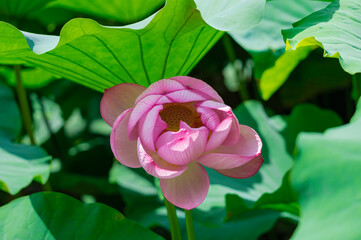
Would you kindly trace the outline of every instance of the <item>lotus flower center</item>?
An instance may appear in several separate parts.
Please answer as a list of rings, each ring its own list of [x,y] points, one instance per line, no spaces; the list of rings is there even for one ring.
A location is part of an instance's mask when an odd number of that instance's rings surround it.
[[[182,121],[186,123],[191,127],[193,123],[195,118],[198,113],[196,111],[192,109],[192,105],[182,104],[163,104],[163,109],[160,113],[161,118],[168,126],[167,130],[174,131],[178,131],[180,126],[180,121]]]

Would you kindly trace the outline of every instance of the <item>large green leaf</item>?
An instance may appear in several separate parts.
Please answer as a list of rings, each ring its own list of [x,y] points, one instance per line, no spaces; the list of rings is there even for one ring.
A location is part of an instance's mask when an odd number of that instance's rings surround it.
[[[119,212],[103,204],[84,204],[75,199],[63,194],[51,192],[42,192],[17,199],[10,203],[0,208],[0,238],[5,239],[95,239],[164,239],[159,236],[131,221],[127,219]]]
[[[255,26],[260,22],[263,17],[264,8],[265,4],[265,0],[225,0],[221,1],[215,0],[194,0],[197,6],[197,9],[199,9],[204,20],[211,26],[215,28],[223,31],[227,31],[235,34],[249,29]]]
[[[0,82],[0,135],[6,136],[8,138],[12,138],[10,139],[17,137],[19,133],[21,128],[21,124],[20,113],[17,105],[14,98],[13,94],[10,89]]]
[[[1,137],[0,140],[0,189],[11,194],[15,194],[28,185],[34,180],[40,183],[44,184],[47,182],[50,172],[50,167],[49,162],[51,158],[41,148],[34,146],[23,145],[11,143],[9,140]]]
[[[282,0],[273,0],[266,3],[264,11],[264,16],[260,24],[247,31],[236,33],[231,33],[231,36],[244,48],[248,51],[253,52],[277,51],[279,49],[284,49],[286,46],[283,40],[281,30],[286,29],[291,27],[293,23],[305,17],[315,11],[324,8],[329,3],[325,3],[314,1]]]
[[[289,75],[300,62],[308,56],[312,49],[311,47],[307,48],[302,48],[296,51],[285,51],[286,46],[283,40],[281,30],[291,27],[294,22],[301,19],[315,11],[324,8],[328,3],[313,1],[283,0],[273,0],[266,3],[264,11],[264,17],[260,23],[250,30],[236,33],[232,32],[230,34],[238,43],[250,53],[255,64],[254,72],[256,78],[260,78],[260,86],[261,96],[267,101],[277,89],[287,80]]]
[[[19,1],[5,0],[0,0],[0,20],[10,21],[22,25],[27,25],[22,21],[27,20],[35,20],[45,25],[58,24],[64,23],[80,13],[83,15],[85,14],[92,17],[108,19],[123,24],[127,24],[139,21],[147,17],[164,5],[165,0],[135,0],[131,1],[123,0],[113,0],[104,2],[100,0],[47,0],[23,0]]]
[[[139,21],[147,17],[154,12],[164,5],[165,0],[131,0],[133,1],[125,0],[109,0],[105,2],[101,0],[83,0],[79,1],[69,0],[53,0],[48,6],[48,8],[55,8],[53,7],[63,8],[71,10],[78,12],[85,13],[95,17],[100,17],[117,21],[121,23],[131,23]]]
[[[247,212],[240,217],[229,222],[226,222],[221,225],[216,225],[207,227],[195,221],[195,230],[196,239],[206,240],[211,239],[224,239],[235,240],[240,239],[255,240],[259,239],[259,236],[266,232],[270,230],[279,216],[279,213],[274,211],[268,210],[253,210]]]
[[[294,193],[290,185],[289,176],[289,172],[283,177],[283,182],[279,189],[278,189],[273,193],[267,193],[263,195],[262,196],[255,204],[255,208],[266,209],[272,209],[281,212],[287,212],[293,214],[294,216],[298,216],[299,214],[299,206],[297,202],[297,198]]]
[[[283,35],[287,40],[287,48],[295,49],[302,46],[317,45],[325,49],[323,56],[339,58],[340,63],[344,70],[350,74],[354,74],[361,71],[361,31],[358,30],[361,28],[361,2],[352,0],[337,0],[332,3],[326,8],[315,13],[296,23],[293,28],[283,31]]]
[[[361,186],[361,150],[360,146],[361,138],[361,123],[360,118],[353,118],[350,124],[327,130],[324,134],[314,133],[304,133],[298,138],[297,145],[299,149],[299,155],[291,175],[291,181],[294,188],[299,196],[299,201],[301,208],[300,224],[295,233],[292,239],[361,239],[360,225],[361,205],[361,194],[359,190]],[[357,114],[355,115],[359,115],[360,107]]]
[[[202,20],[199,11],[195,10],[195,4],[190,0],[175,1],[171,0],[154,17],[126,28],[106,27],[100,25],[94,21],[87,19],[75,19],[69,22],[63,27],[60,37],[43,35],[21,32],[12,26],[4,22],[0,23],[0,35],[5,36],[0,39],[0,63],[19,63],[19,59],[24,63],[41,67],[55,74],[63,76],[76,82],[100,91],[122,82],[134,82],[146,86],[160,79],[178,75],[186,75],[218,39],[223,33],[210,27]]]
[[[264,70],[272,66],[277,58],[283,54],[286,46],[283,40],[281,30],[286,29],[291,27],[293,23],[305,17],[315,11],[324,8],[328,3],[313,1],[283,0],[273,0],[266,3],[264,11],[264,16],[260,24],[249,30],[235,33],[231,32],[231,36],[244,48],[250,53],[255,62],[255,74],[258,79]]]
[[[264,11],[264,16],[260,24],[249,30],[244,32],[240,32],[236,34],[231,33],[231,36],[245,49],[252,52],[264,52],[270,50],[275,51],[279,49],[284,49],[286,46],[282,36],[281,30],[292,27],[292,23],[293,23],[305,17],[313,12],[321,9],[327,6],[328,3],[324,3],[315,1],[281,0],[273,0],[266,3]]]

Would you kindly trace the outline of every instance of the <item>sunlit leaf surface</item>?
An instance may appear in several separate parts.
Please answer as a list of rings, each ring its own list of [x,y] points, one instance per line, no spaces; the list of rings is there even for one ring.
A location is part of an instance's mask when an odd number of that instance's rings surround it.
[[[327,130],[324,134],[314,133],[304,133],[298,138],[297,145],[299,149],[299,154],[293,171],[291,177],[292,184],[298,195],[301,208],[300,224],[296,232],[292,239],[359,239],[361,236],[360,225],[361,203],[361,194],[358,190],[361,186],[361,150],[360,146],[361,138],[361,123],[360,118],[354,118],[351,123],[343,126]]]
[[[199,12],[195,10],[195,4],[188,0],[182,1],[169,1],[165,7],[155,15],[151,22],[147,25],[149,21],[124,28],[117,28],[105,27],[89,19],[75,19],[69,22],[63,27],[60,37],[56,36],[43,35],[21,32],[7,23],[0,23],[0,35],[7,36],[0,39],[0,62],[5,63],[19,62],[19,59],[28,64],[35,65],[55,74],[63,76],[78,83],[100,91],[122,82],[132,82],[147,86],[151,83],[160,79],[178,75],[186,75],[218,39],[222,33],[208,26],[202,19]]]
[[[231,32],[231,36],[244,48],[251,54],[254,59],[256,54],[267,53],[269,57],[259,58],[255,59],[257,70],[258,71],[262,71],[267,68],[272,66],[275,60],[272,56],[277,58],[283,53],[286,46],[281,31],[283,29],[290,28],[294,22],[298,21],[315,11],[325,7],[330,3],[326,3],[318,1],[279,0],[274,0],[266,2],[264,10],[264,16],[261,22],[253,28],[249,30],[236,33]]]
[[[249,29],[257,25],[261,20],[263,16],[263,11],[265,3],[265,0],[225,0],[221,1],[215,0],[194,0],[197,6],[197,9],[199,9],[204,20],[211,26],[215,28],[223,31],[234,32],[241,32]]]
[[[282,36],[281,30],[283,29],[290,28],[294,22],[298,21],[315,11],[326,7],[329,3],[317,1],[279,0],[273,0],[265,3],[264,16],[261,22],[253,28],[247,31],[236,33],[238,34],[231,33],[231,36],[243,47],[248,51],[257,52],[261,52],[270,50],[274,51],[285,48],[285,43]]]
[[[255,63],[255,76],[260,79],[260,89],[262,97],[266,100],[286,81],[291,71],[293,71],[300,61],[307,57],[312,48],[304,48],[297,51],[292,51],[284,53],[286,46],[281,31],[282,29],[286,29],[291,27],[293,23],[305,17],[315,11],[326,7],[329,3],[317,1],[280,0],[273,0],[265,3],[264,16],[261,22],[256,26],[248,31],[230,32],[230,34],[234,39],[239,44],[250,53]]]
[[[49,192],[43,192],[20,198],[0,208],[0,235],[2,239],[95,239],[148,239],[150,240],[163,238],[133,222],[127,219],[119,212],[103,204],[84,204],[75,199],[64,194]],[[25,214],[17,214],[20,212]]]
[[[50,172],[50,167],[49,162],[51,158],[47,155],[45,151],[38,147],[11,143],[8,139],[0,138],[0,189],[11,194],[15,194],[28,185],[34,180],[40,183],[45,184],[48,179]]]
[[[296,23],[293,28],[283,31],[283,35],[287,40],[287,48],[295,49],[298,47],[313,45],[317,45],[321,47],[325,50],[324,55],[326,57],[332,57],[339,58],[340,64],[346,72],[353,74],[361,71],[361,50],[359,46],[361,45],[361,19],[361,2],[352,0],[337,0],[324,9],[314,13],[308,17]]]

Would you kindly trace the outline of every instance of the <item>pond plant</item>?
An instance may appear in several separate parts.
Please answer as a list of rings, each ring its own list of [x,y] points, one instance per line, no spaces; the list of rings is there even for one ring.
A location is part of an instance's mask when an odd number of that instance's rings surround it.
[[[0,239],[174,239],[233,239],[356,240],[361,239],[361,127],[361,2],[354,0],[132,0],[17,0],[0,0]]]

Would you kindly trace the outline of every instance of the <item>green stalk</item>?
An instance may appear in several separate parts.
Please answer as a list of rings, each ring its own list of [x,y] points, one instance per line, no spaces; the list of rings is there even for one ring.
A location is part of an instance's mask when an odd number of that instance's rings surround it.
[[[223,38],[222,39],[223,45],[224,47],[229,60],[233,64],[236,59],[236,55],[230,38],[228,35],[229,34],[224,34]]]
[[[236,58],[236,54],[230,38],[228,35],[229,34],[224,34],[224,35],[222,38],[223,45],[228,58],[230,62],[231,63],[233,64],[235,62]],[[250,99],[249,94],[247,88],[247,82],[239,79],[240,81],[240,88],[239,86],[240,95],[243,101]]]
[[[19,65],[15,65],[14,68],[15,73],[16,77],[16,92],[18,97],[20,108],[22,118],[25,129],[30,139],[32,145],[36,145],[33,133],[32,122],[28,99],[27,98],[26,92],[21,79],[21,68]]]
[[[170,223],[171,233],[171,239],[174,240],[181,240],[181,236],[179,224],[178,219],[176,213],[176,207],[171,203],[164,197],[164,200],[167,211],[168,217]]]
[[[187,230],[188,240],[195,240],[195,236],[193,222],[191,210],[184,210],[185,212],[186,226]]]

